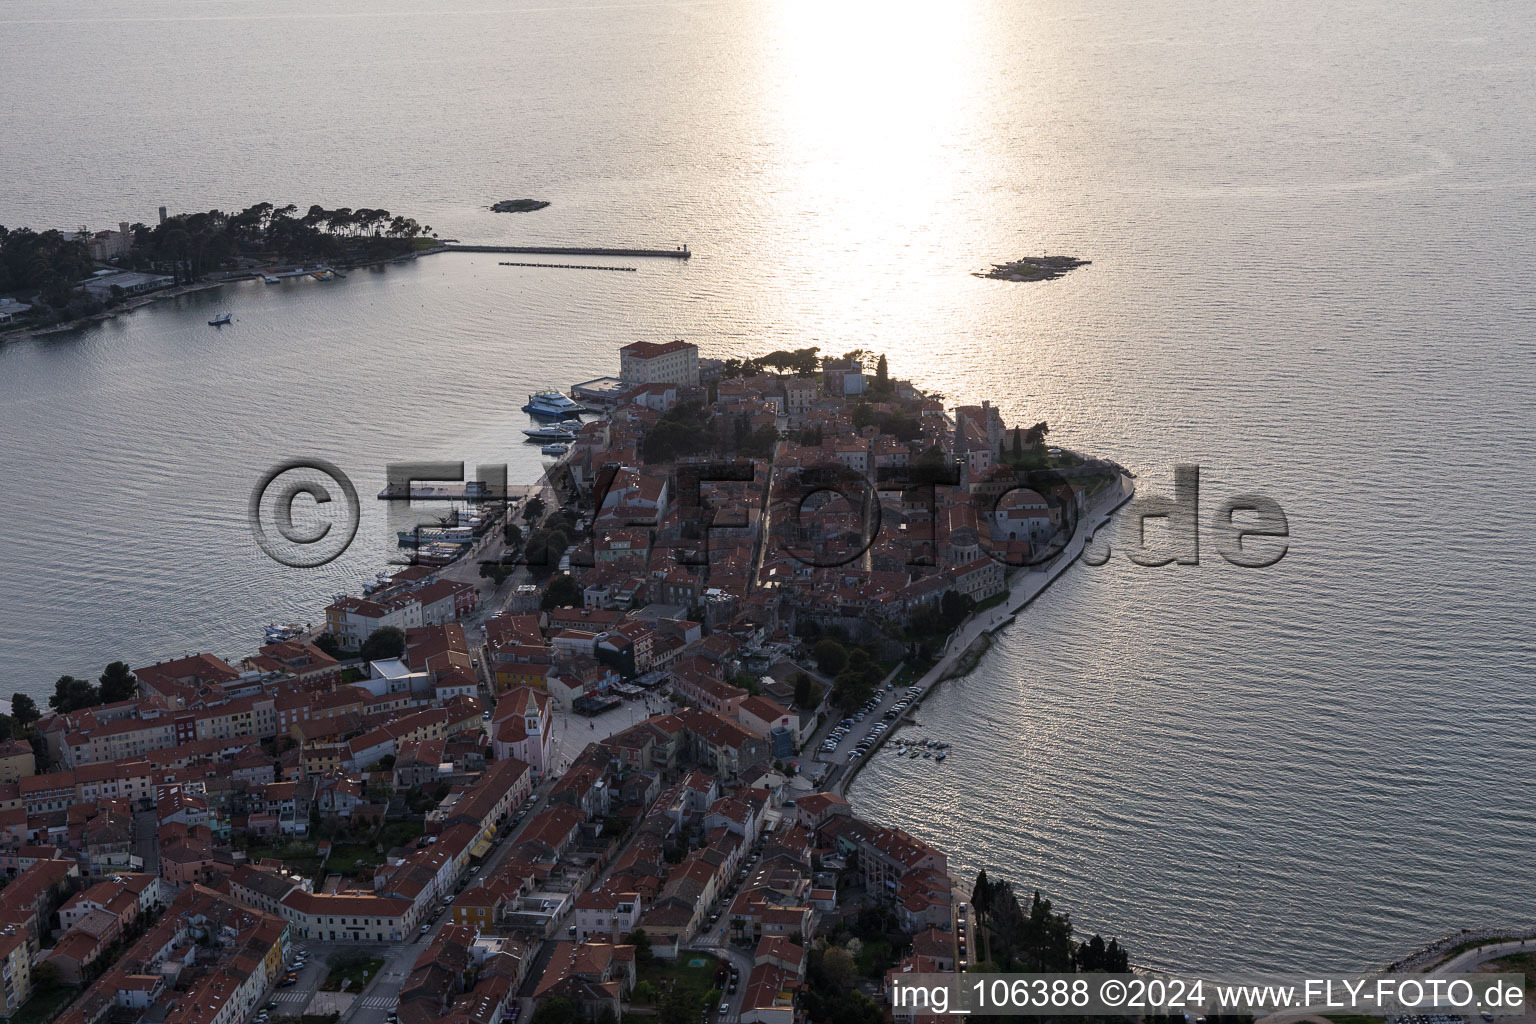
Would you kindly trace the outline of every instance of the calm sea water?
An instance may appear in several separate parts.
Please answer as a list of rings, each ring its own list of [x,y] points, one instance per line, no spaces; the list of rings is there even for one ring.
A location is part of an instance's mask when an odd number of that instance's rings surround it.
[[[371,496],[392,457],[509,461],[514,481],[535,475],[539,458],[518,442],[525,393],[613,371],[622,343],[684,336],[719,356],[790,345],[886,351],[894,371],[960,401],[993,398],[1013,421],[1048,420],[1055,440],[1112,456],[1140,473],[1143,491],[1167,492],[1174,463],[1200,463],[1206,508],[1241,490],[1271,494],[1291,515],[1292,552],[1271,570],[1238,570],[1209,555],[1200,567],[1076,569],[1021,618],[977,671],[926,705],[921,730],[956,744],[946,765],[880,760],[855,786],[856,806],[942,844],[965,874],[980,866],[1053,895],[1082,927],[1120,934],[1139,962],[1174,968],[1353,968],[1382,962],[1453,927],[1536,922],[1536,741],[1532,737],[1536,347],[1533,338],[1536,28],[1524,10],[1494,3],[967,3],[668,3],[240,4],[211,0],[0,0],[0,223],[94,228],[174,210],[282,202],[388,207],[462,240],[693,246],[697,258],[628,274],[499,268],[492,257],[446,255],[329,284],[243,285],[188,297],[79,332],[0,348],[0,467],[7,488],[0,539],[0,690],[43,694],[57,675],[205,649],[242,655],[268,619],[314,621],[327,599],[383,567],[394,522]],[[334,566],[297,573],[260,556],[243,519],[250,486],[277,459],[327,456],[353,476],[365,498],[361,540]],[[1017,287],[968,276],[991,260],[1067,251],[1094,262],[1059,282]],[[494,216],[484,206],[524,195],[554,203],[536,215]],[[204,320],[227,308],[237,323],[217,333]]]

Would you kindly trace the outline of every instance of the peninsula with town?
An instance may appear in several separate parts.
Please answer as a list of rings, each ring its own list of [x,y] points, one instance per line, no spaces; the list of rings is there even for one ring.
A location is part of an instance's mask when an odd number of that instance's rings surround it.
[[[739,360],[703,360],[692,343],[625,345],[617,375],[529,397],[572,436],[539,482],[490,494],[482,487],[431,540],[401,537],[422,559],[328,605],[319,628],[267,626],[267,642],[243,657],[202,653],[135,668],[115,661],[94,681],[63,675],[45,704],[18,692],[0,723],[0,1017],[29,1024],[471,1024],[896,1022],[938,1019],[888,999],[902,974],[978,971],[1125,971],[1135,960],[1114,936],[1084,935],[1026,879],[958,877],[940,840],[862,817],[846,795],[850,778],[881,756],[941,787],[946,771],[985,771],[986,752],[953,748],[909,725],[911,712],[944,680],[968,671],[989,636],[1074,562],[1084,538],[1132,493],[1127,472],[1050,443],[1046,423],[1008,425],[992,404],[953,406],[890,374],[884,356],[799,349]],[[1433,963],[1497,935],[1441,945]]]

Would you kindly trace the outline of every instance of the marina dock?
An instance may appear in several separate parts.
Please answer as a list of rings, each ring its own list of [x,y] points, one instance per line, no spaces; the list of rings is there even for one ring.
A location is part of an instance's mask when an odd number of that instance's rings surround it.
[[[686,245],[670,249],[639,249],[595,247],[515,246],[444,244],[435,251],[573,256],[596,256],[634,258],[652,257],[657,258],[690,259],[692,254]]]

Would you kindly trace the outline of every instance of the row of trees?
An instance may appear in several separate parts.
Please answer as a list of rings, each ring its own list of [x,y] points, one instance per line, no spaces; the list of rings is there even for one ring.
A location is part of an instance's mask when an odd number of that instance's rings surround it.
[[[409,251],[415,238],[431,231],[410,218],[394,215],[385,209],[343,208],[329,210],[314,204],[301,216],[296,205],[277,206],[265,201],[233,214],[216,210],[176,215],[153,227],[133,224],[134,243],[126,262],[137,269],[156,269],[171,273],[180,280],[193,280],[213,270],[229,268],[238,258],[292,260],[333,257],[352,252],[376,256]]]
[[[48,699],[49,708],[61,714],[132,699],[138,695],[138,682],[127,663],[116,660],[105,667],[96,684],[70,675],[61,676],[55,683],[53,693]],[[28,726],[42,716],[35,701],[26,694],[18,692],[11,697],[12,717],[20,726]]]
[[[1055,911],[1051,902],[1035,890],[1026,911],[1009,881],[989,879],[984,869],[979,872],[971,894],[971,904],[982,939],[983,961],[972,969],[981,972],[1033,972],[1056,973],[1091,972],[1123,973],[1129,970],[1128,954],[1115,938],[1105,942],[1097,933],[1084,942],[1075,941],[1069,913]]]
[[[820,366],[819,347],[809,347],[795,350],[776,350],[760,357],[748,359],[729,359],[724,362],[724,376],[728,378],[756,375],[769,368],[782,373],[793,373],[803,376],[810,376],[818,372]]]
[[[947,636],[959,627],[975,606],[975,600],[969,596],[950,590],[943,595],[937,608],[930,605],[919,606],[908,617],[908,631],[913,640],[920,641],[936,641]]]
[[[75,292],[79,282],[93,273],[94,265],[84,241],[56,230],[38,232],[28,228],[9,230],[0,225],[0,295],[13,293],[66,314],[78,306],[80,316],[99,309],[101,305]],[[93,305],[96,310],[86,310]]]
[[[820,670],[825,674],[833,677],[832,700],[835,705],[844,710],[855,708],[869,700],[875,693],[887,670],[862,646],[845,647],[836,638],[828,637],[819,641],[814,647],[812,653]]]
[[[1048,422],[1041,421],[1026,429],[1016,426],[1012,432],[999,443],[999,463],[1015,468],[1032,469],[1045,465],[1045,439],[1049,432]]]

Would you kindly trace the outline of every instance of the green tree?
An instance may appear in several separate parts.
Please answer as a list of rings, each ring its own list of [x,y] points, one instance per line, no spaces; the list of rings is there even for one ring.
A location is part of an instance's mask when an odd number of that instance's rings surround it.
[[[584,1024],[585,1018],[579,1005],[571,999],[560,997],[541,1000],[530,1020],[530,1024]]]
[[[120,661],[116,661],[109,664],[99,678],[101,702],[107,704],[129,700],[137,696],[137,681],[127,663]]]
[[[821,684],[808,674],[804,672],[798,672],[795,677],[794,684],[794,701],[797,706],[803,709],[810,710],[820,705],[823,691]]]
[[[59,988],[62,982],[57,965],[46,960],[37,964],[31,971],[31,982],[34,989],[47,992]]]
[[[992,905],[994,890],[983,867],[979,872],[972,891],[971,904],[976,924],[981,933],[985,960],[991,960],[988,920]]]
[[[100,693],[97,687],[84,680],[66,674],[56,681],[54,694],[49,700],[50,707],[62,714],[98,705],[100,701]]]
[[[886,356],[882,353],[878,358],[876,367],[875,380],[877,389],[881,391],[889,391],[890,385],[888,371],[888,365]]]
[[[16,721],[11,715],[0,714],[0,741],[8,741],[14,737],[18,728]]]
[[[561,530],[542,526],[530,535],[524,552],[524,561],[534,579],[542,579],[556,571],[569,543],[568,535]]]
[[[836,988],[847,988],[853,981],[856,975],[855,956],[847,949],[840,946],[832,946],[824,951],[821,961],[821,972],[828,984]]]
[[[813,654],[818,666],[824,674],[834,676],[841,672],[848,661],[848,654],[841,644],[835,640],[828,638],[817,643],[813,650]]]
[[[565,573],[558,573],[551,578],[545,589],[541,603],[542,608],[546,610],[557,608],[579,606],[583,600],[582,590],[570,575]]]
[[[975,604],[975,600],[968,595],[964,595],[954,591],[949,591],[943,594],[940,604],[940,613],[945,631],[951,631],[958,627],[970,613]]]
[[[1076,970],[1083,973],[1124,973],[1129,970],[1128,955],[1113,937],[1107,945],[1098,934],[1094,934],[1090,939],[1078,945],[1074,957]]]
[[[20,726],[28,726],[42,716],[33,698],[25,693],[17,692],[12,695],[11,702],[12,715]]]
[[[503,530],[504,541],[507,547],[514,548],[521,543],[523,536],[522,530],[517,523],[509,518],[504,525]]]
[[[647,933],[642,929],[634,929],[629,936],[629,943],[635,947],[635,956],[638,963],[645,963],[650,960],[652,953],[652,947]]]
[[[525,502],[522,513],[524,520],[530,523],[537,521],[544,513],[546,506],[541,497],[534,495]]]
[[[701,1007],[701,1000],[697,990],[683,985],[673,985],[666,993],[658,1009],[658,1017],[660,1024],[695,1024]]]
[[[384,626],[373,631],[363,643],[359,652],[360,660],[371,661],[401,657],[405,650],[405,634],[398,627]]]
[[[494,561],[489,560],[480,562],[479,574],[481,578],[490,578],[496,586],[500,586],[515,569],[515,564],[502,561]]]
[[[866,672],[850,668],[839,674],[834,681],[832,696],[833,702],[840,708],[846,711],[857,707],[868,701],[874,695],[874,686]]]

